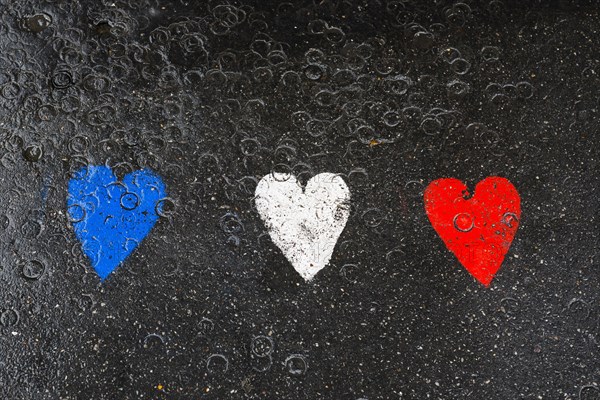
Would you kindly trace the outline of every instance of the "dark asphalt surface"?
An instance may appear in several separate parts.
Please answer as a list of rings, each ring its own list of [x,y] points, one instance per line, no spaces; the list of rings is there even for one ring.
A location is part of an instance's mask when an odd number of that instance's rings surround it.
[[[0,219],[0,397],[4,399],[420,399],[600,399],[600,349],[599,196],[600,20],[593,2],[431,1],[300,1],[292,3],[263,1],[1,1],[0,37]],[[66,213],[68,181],[74,172],[87,165],[108,165],[118,177],[146,167],[161,175],[171,200],[151,232],[122,266],[101,282],[84,253]],[[270,239],[252,201],[257,181],[271,171],[292,172],[303,182],[322,172],[341,173],[352,194],[351,214],[329,264],[311,282],[305,282]],[[504,262],[489,289],[477,282],[445,247],[424,213],[423,190],[432,180],[452,176],[472,186],[490,175],[508,178],[521,194],[520,227]]]

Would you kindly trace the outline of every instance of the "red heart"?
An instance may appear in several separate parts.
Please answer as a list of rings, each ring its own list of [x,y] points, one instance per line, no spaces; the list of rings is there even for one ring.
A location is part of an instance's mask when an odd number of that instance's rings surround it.
[[[454,253],[463,266],[481,283],[488,287],[501,265],[516,233],[520,219],[520,198],[516,189],[507,179],[499,177],[488,177],[477,184],[474,194],[470,199],[466,185],[458,179],[446,178],[436,180],[429,184],[424,193],[425,210],[432,225],[450,251]]]

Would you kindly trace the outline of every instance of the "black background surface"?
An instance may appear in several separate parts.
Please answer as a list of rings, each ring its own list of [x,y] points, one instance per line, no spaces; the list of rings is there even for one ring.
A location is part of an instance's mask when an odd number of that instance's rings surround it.
[[[3,1],[0,28],[0,244],[0,393],[8,399],[599,399],[599,353],[598,192],[599,20],[594,3],[477,1],[307,1],[299,2],[151,1]],[[86,164],[109,164],[120,177],[136,168],[151,167],[163,177],[173,204],[142,245],[102,284],[77,242],[66,212],[67,183],[73,171]],[[508,178],[521,193],[522,220],[511,249],[489,290],[477,283],[446,249],[423,213],[422,193],[428,183],[440,177],[456,177],[472,186],[491,174]],[[291,171],[305,181],[320,172],[341,173],[352,192],[352,212],[329,265],[307,284],[270,240],[252,202],[256,182],[271,171]]]

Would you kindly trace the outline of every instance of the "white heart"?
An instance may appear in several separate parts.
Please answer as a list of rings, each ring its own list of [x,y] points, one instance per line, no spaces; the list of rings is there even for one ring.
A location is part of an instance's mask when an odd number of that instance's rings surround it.
[[[350,191],[342,178],[332,173],[323,173],[316,175],[308,181],[304,191],[293,175],[281,173],[272,173],[263,177],[258,184],[255,193],[256,207],[270,234],[273,243],[280,248],[287,259],[305,280],[310,280],[324,267],[329,263],[336,243],[346,224],[350,211],[349,205]]]

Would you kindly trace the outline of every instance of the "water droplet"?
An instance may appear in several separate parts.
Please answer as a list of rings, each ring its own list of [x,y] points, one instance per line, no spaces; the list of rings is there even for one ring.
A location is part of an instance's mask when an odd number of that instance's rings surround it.
[[[274,343],[273,339],[267,336],[261,335],[262,336],[257,336],[252,339],[251,345],[251,349],[252,353],[258,357],[267,357],[273,352],[274,348]]]
[[[35,280],[40,279],[44,273],[46,269],[45,263],[36,259],[28,260],[23,266],[22,270],[23,276],[28,279]]]
[[[19,321],[19,314],[16,310],[12,309],[8,309],[3,311],[0,315],[0,324],[5,327],[11,327],[17,325]]]
[[[43,154],[43,148],[39,145],[32,145],[28,147],[23,151],[23,155],[24,159],[30,162],[36,162],[40,160],[42,158]]]
[[[466,213],[458,213],[454,218],[453,222],[456,229],[461,232],[469,232],[474,226],[474,220],[472,216],[470,214]]]
[[[126,192],[121,196],[120,203],[122,207],[126,210],[132,210],[136,208],[139,204],[140,199],[138,195],[132,192]]]
[[[516,226],[519,222],[517,215],[514,213],[508,212],[503,215],[502,219],[502,223],[510,228],[512,228]]]
[[[223,355],[219,354],[213,354],[207,358],[206,365],[207,369],[210,374],[215,374],[227,372],[229,367],[229,362],[227,358]]]
[[[43,13],[35,14],[24,19],[23,23],[25,28],[34,33],[39,33],[41,32],[50,26],[52,22],[52,18],[49,15]]]
[[[203,317],[201,321],[199,323],[199,335],[201,336],[205,336],[212,332],[214,329],[214,322],[211,320],[207,318]]]
[[[308,367],[307,361],[306,361],[305,357],[299,354],[293,354],[286,358],[284,363],[287,369],[289,374],[295,376],[299,376],[305,374]]]

